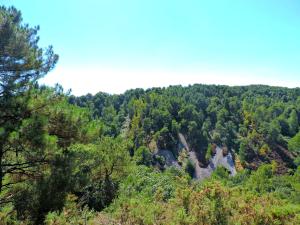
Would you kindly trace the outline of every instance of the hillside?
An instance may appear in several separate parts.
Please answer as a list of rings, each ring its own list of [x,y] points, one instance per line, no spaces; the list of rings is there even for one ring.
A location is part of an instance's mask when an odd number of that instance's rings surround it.
[[[43,49],[39,45],[38,28],[23,23],[21,12],[14,8],[0,7],[0,225],[131,225],[166,225],[275,224],[300,224],[300,88],[293,89],[258,85],[235,87],[211,85],[171,86],[166,88],[136,89],[117,95],[102,93],[77,97],[65,92],[61,85],[51,87],[37,83],[54,68],[58,60],[58,55],[54,53],[52,46]]]
[[[178,155],[178,146],[180,142],[178,135],[179,131],[186,137],[190,147],[203,167],[207,165],[209,157],[208,147],[212,144],[225,147],[240,160],[244,168],[256,169],[261,163],[271,163],[274,159],[280,166],[278,172],[282,173],[297,166],[294,162],[298,155],[297,151],[288,150],[288,141],[299,132],[300,105],[300,88],[292,89],[257,85],[236,87],[209,85],[194,85],[189,87],[175,86],[164,88],[155,88],[146,90],[138,89],[128,91],[120,95],[111,95],[103,93],[78,97],[71,96],[68,101],[81,107],[89,107],[93,112],[94,118],[99,118],[105,125],[107,135],[118,136],[121,132],[134,143],[132,153],[141,146],[145,146],[153,152],[157,149],[167,149],[173,152],[176,159]],[[123,129],[125,122],[127,120],[127,130]]]

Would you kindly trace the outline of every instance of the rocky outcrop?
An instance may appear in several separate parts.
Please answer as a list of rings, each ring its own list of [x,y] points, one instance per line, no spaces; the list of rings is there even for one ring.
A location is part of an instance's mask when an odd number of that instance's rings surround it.
[[[179,144],[178,148],[180,149],[184,149],[187,151],[188,155],[188,159],[193,163],[194,167],[194,171],[193,178],[198,180],[202,180],[210,176],[215,169],[220,166],[224,167],[225,168],[229,171],[231,176],[233,176],[237,173],[236,170],[234,161],[231,153],[217,146],[215,150],[215,153],[211,159],[210,158],[209,165],[206,167],[201,167],[197,156],[195,151],[191,150],[183,134],[179,133],[178,136],[179,140]],[[155,154],[164,157],[165,159],[166,166],[171,166],[180,167],[178,161],[170,150],[157,150]]]

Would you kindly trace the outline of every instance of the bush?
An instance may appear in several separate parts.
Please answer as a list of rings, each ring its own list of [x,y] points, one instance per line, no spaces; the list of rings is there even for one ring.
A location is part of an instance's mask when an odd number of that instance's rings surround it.
[[[65,205],[65,206],[62,211],[63,212],[49,212],[46,217],[44,221],[45,225],[70,225],[74,224],[81,225],[90,225],[94,224],[92,220],[95,216],[94,212],[89,210],[86,207],[82,208],[76,203],[77,198],[73,195],[68,195]]]
[[[147,147],[143,146],[139,147],[136,151],[134,155],[134,159],[135,159],[137,165],[144,165],[148,166],[152,165],[152,155],[150,151]]]
[[[189,177],[193,177],[195,172],[195,166],[191,160],[187,160],[186,165],[184,167],[185,171],[191,176]]]
[[[300,132],[298,132],[294,137],[289,140],[288,145],[288,149],[291,151],[296,152],[300,152]]]

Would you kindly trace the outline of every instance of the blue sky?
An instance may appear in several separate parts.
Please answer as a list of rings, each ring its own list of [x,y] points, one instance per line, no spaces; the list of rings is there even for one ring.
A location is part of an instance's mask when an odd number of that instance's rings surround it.
[[[41,46],[53,45],[56,52],[60,55],[60,59],[55,69],[44,78],[42,82],[51,85],[55,83],[60,83],[67,89],[71,88],[76,95],[101,91],[112,93],[120,93],[130,88],[160,86],[165,86],[177,84],[187,85],[192,83],[225,84],[231,85],[264,84],[293,87],[300,86],[300,1],[296,0],[226,0],[84,0],[0,0],[5,6],[13,5],[22,11],[24,20],[31,25],[40,25]]]

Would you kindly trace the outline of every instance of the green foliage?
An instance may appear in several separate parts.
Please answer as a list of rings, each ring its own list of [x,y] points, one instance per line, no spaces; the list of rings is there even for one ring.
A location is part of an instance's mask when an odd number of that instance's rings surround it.
[[[263,165],[252,175],[246,183],[249,190],[253,190],[254,192],[259,193],[269,192],[273,191],[273,186],[270,179],[272,177],[273,173],[272,166],[270,165]]]
[[[266,144],[264,144],[259,150],[259,155],[264,156],[268,155],[266,154],[270,152],[270,147]]]
[[[206,151],[205,157],[206,161],[209,161],[211,158],[213,154],[212,146],[213,145],[209,144]]]
[[[243,139],[240,144],[239,149],[239,153],[240,159],[242,163],[246,161],[248,158],[248,150],[247,152],[248,145],[247,141],[248,141],[247,139]]]
[[[224,180],[229,178],[229,171],[227,170],[223,167],[217,167],[215,171],[213,172],[211,176],[213,180],[214,179],[224,179]]]
[[[142,165],[151,166],[153,161],[151,152],[150,151],[147,147],[143,146],[139,147],[136,151],[134,155],[134,159],[135,159],[137,165]]]
[[[49,72],[56,64],[58,56],[53,53],[52,46],[45,51],[37,45],[39,38],[37,34],[39,27],[32,28],[22,22],[21,12],[12,7],[10,8],[0,7],[0,35],[1,39],[0,48],[0,115],[0,128],[1,132],[0,141],[0,193],[3,187],[8,188],[15,182],[20,182],[25,177],[34,173],[28,169],[35,170],[40,164],[44,162],[44,155],[51,147],[48,142],[52,145],[53,141],[46,131],[46,126],[47,120],[45,116],[39,114],[39,109],[30,107],[31,92],[37,80]],[[16,179],[7,183],[2,182],[12,175]]]
[[[298,132],[294,137],[289,140],[288,145],[288,149],[291,151],[296,152],[300,152],[300,132]]]
[[[249,175],[243,174],[244,178],[232,186],[221,183],[214,179],[200,184],[189,184],[184,178],[179,176],[175,190],[169,198],[163,198],[164,188],[159,187],[154,190],[149,189],[153,183],[149,183],[149,178],[155,175],[147,173],[138,179],[139,183],[132,188],[133,183],[128,180],[122,184],[121,195],[115,203],[111,206],[107,212],[112,215],[115,221],[124,224],[189,224],[193,225],[204,224],[299,224],[300,206],[291,202],[287,202],[276,195],[271,195],[264,192],[257,194],[254,190],[244,185],[250,183]],[[268,174],[268,166],[264,166],[257,174],[253,174],[256,178],[261,175],[269,181],[274,183],[278,191],[281,185],[276,185],[276,181],[270,181],[278,178]],[[231,182],[231,179],[227,177],[218,177],[218,179],[224,179]],[[295,181],[288,180],[285,185],[291,184]],[[165,180],[164,182],[172,183],[172,180]],[[144,183],[147,178],[147,184]]]
[[[164,200],[167,200],[174,196],[175,190],[178,185],[185,183],[187,178],[185,174],[178,170],[173,168],[168,169],[162,173],[152,168],[147,167],[143,166],[138,166],[131,172],[125,180],[121,183],[119,191],[119,196],[120,202],[127,198],[136,197],[140,196],[141,198],[150,199],[154,199],[155,195],[157,191],[163,190],[162,196]],[[113,204],[111,209],[114,209],[118,204],[123,203],[117,202]]]
[[[297,167],[300,166],[300,156],[299,156],[293,160],[295,161],[294,162]]]
[[[87,95],[76,98],[72,97],[74,104],[89,106],[102,120],[106,120],[103,115],[106,108],[114,106],[113,114],[117,121],[127,121],[129,128],[126,135],[134,144],[135,150],[142,146],[148,146],[153,139],[157,140],[158,148],[176,150],[179,131],[183,133],[187,139],[190,147],[199,153],[199,158],[205,163],[206,146],[210,143],[215,143],[219,145],[226,145],[230,149],[240,150],[241,156],[246,167],[259,158],[263,161],[271,161],[273,156],[272,151],[277,151],[278,145],[285,147],[289,138],[293,136],[293,132],[297,131],[299,126],[299,111],[297,105],[299,89],[291,89],[263,86],[233,87],[209,85],[194,85],[189,87],[173,86],[166,88],[154,88],[146,90],[138,89],[129,91],[117,96],[100,93],[94,96]],[[265,154],[260,151],[264,144],[268,144],[270,152]],[[100,94],[102,101],[100,108],[95,107]],[[116,133],[120,133],[119,129]]]
[[[155,133],[154,138],[156,140],[158,148],[161,149],[173,149],[176,143],[176,141],[170,133],[167,127],[163,127],[162,129]]]
[[[3,207],[0,208],[0,224],[11,225],[16,225],[21,224],[21,221],[17,219],[17,214],[14,208],[13,204],[8,204]]]
[[[189,177],[193,177],[195,170],[195,166],[191,160],[187,160],[185,165],[184,166],[185,171],[191,176]]]
[[[46,51],[38,46],[38,42],[39,38],[37,34],[39,27],[32,28],[23,23],[21,12],[12,7],[8,8],[2,7],[0,9],[0,35],[1,39],[0,50],[0,63],[1,67],[0,72],[1,76],[0,80],[1,84],[0,93],[2,98],[4,95],[7,97],[13,94],[24,92],[31,84],[41,77],[49,72],[55,65],[59,57],[53,53],[51,45]]]
[[[68,195],[65,205],[65,206],[62,211],[63,212],[52,212],[48,213],[44,221],[45,225],[70,225],[74,224],[83,225],[90,225],[94,224],[93,220],[94,216],[95,216],[93,211],[88,210],[86,207],[82,208],[76,203],[76,196],[72,195]]]
[[[50,211],[61,210],[63,207],[67,193],[73,190],[72,171],[73,167],[72,164],[73,160],[72,153],[66,149],[74,143],[83,143],[96,140],[100,135],[100,127],[96,127],[97,121],[91,121],[88,111],[69,104],[61,97],[52,102],[47,102],[52,93],[48,89],[37,91],[40,95],[35,100],[31,100],[30,105],[34,108],[43,105],[37,113],[38,118],[28,119],[24,120],[21,129],[17,134],[16,132],[10,138],[11,143],[22,141],[24,147],[28,143],[36,149],[43,148],[36,157],[44,159],[42,164],[38,167],[39,171],[28,171],[25,177],[8,176],[10,182],[16,182],[25,181],[24,184],[17,185],[6,194],[13,195],[14,206],[18,214],[18,218],[27,219],[34,223],[39,224],[44,218],[45,214]],[[22,162],[19,155],[16,162]],[[35,134],[34,132],[40,131],[39,135]],[[32,151],[29,156],[33,157]]]
[[[299,124],[297,112],[294,108],[294,111],[293,109],[288,120],[289,128],[290,135],[292,136],[296,134],[298,130]]]
[[[82,204],[86,204],[91,208],[98,210],[102,209],[111,203],[116,194],[118,183],[127,173],[130,166],[129,157],[129,153],[126,141],[120,138],[115,139],[108,137],[104,137],[93,144],[84,145],[80,143],[69,148],[71,156],[72,168],[72,186],[71,190],[79,195]]]
[[[33,28],[22,22],[21,13],[14,8],[0,7],[0,198],[0,224],[7,224],[187,224],[300,224],[300,167],[296,169],[292,166],[299,165],[300,143],[299,121],[300,109],[300,88],[291,89],[263,86],[232,87],[211,85],[173,86],[167,88],[137,89],[128,91],[120,95],[111,95],[104,93],[75,97],[63,92],[60,86],[50,88],[38,85],[37,81],[54,67],[58,58],[50,47],[45,51],[38,46],[38,27]],[[218,167],[209,179],[199,182],[192,179],[196,167],[188,158],[188,151],[195,151],[201,163],[205,164],[211,157],[215,147],[209,143],[228,146],[229,151],[238,153],[244,168],[259,168],[255,171],[245,169],[232,178],[226,169]],[[171,150],[178,160],[180,167],[166,167],[164,157],[154,154],[158,150]],[[187,139],[189,149],[183,150],[178,138],[181,134]],[[277,176],[276,172],[283,172],[289,167],[289,174]],[[291,152],[286,151],[286,145]],[[273,162],[270,165],[263,162]]]

